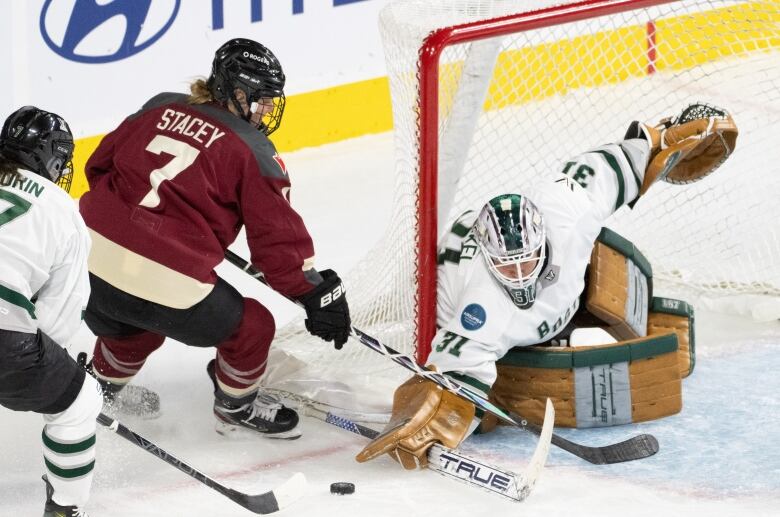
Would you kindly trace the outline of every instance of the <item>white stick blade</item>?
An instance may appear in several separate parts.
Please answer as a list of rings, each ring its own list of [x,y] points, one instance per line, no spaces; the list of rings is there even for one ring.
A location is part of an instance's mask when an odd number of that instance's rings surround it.
[[[522,500],[528,495],[538,479],[542,469],[544,468],[551,444],[551,440],[554,426],[555,416],[555,411],[552,402],[547,397],[544,421],[538,443],[530,462],[523,473],[525,480],[524,486],[518,486],[518,495]]]
[[[307,481],[303,473],[299,472],[296,473],[282,485],[274,489],[273,492],[280,510],[291,505],[292,504],[304,495],[308,485]]]

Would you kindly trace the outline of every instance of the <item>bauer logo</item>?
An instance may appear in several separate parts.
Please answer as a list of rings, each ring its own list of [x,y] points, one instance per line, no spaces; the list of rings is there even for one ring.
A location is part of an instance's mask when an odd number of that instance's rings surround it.
[[[486,318],[486,313],[483,307],[478,304],[469,304],[464,310],[461,316],[461,324],[465,329],[473,331],[479,329],[485,324]]]
[[[39,26],[42,37],[49,48],[62,57],[75,62],[95,64],[122,60],[143,51],[161,38],[170,27],[178,14],[181,0],[116,0],[109,2],[102,0],[45,0],[40,15]]]

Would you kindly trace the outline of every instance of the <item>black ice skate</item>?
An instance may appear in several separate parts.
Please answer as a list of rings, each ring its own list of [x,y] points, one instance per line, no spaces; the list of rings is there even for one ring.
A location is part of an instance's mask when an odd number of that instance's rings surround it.
[[[61,506],[52,500],[54,489],[48,480],[46,475],[42,476],[42,478],[45,483],[46,489],[46,500],[43,517],[88,517],[88,515],[85,511],[81,510],[75,506]]]
[[[160,402],[159,395],[150,389],[134,384],[117,384],[98,378],[94,373],[91,361],[87,362],[87,354],[82,352],[77,355],[77,362],[91,375],[96,378],[102,389],[104,402],[104,410],[112,415],[129,415],[147,419],[154,419],[160,416]]]
[[[286,407],[276,398],[260,389],[254,399],[247,403],[233,403],[219,389],[216,381],[215,370],[215,361],[211,360],[207,367],[207,371],[214,385],[215,399],[213,410],[217,419],[216,430],[219,434],[226,435],[245,429],[255,431],[265,437],[290,440],[299,438],[301,433],[298,427],[299,418],[295,410]]]

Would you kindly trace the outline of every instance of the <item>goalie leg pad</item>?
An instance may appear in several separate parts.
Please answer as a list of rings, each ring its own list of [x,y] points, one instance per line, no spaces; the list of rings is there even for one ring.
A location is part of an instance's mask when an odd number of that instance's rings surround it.
[[[556,413],[556,426],[581,428],[610,426],[647,421],[678,413],[682,407],[682,392],[677,335],[671,333],[644,337],[605,345],[565,347],[533,346],[513,349],[498,362],[498,378],[491,391],[490,399],[502,407],[515,412],[537,424],[542,422],[547,398],[552,399]]]
[[[647,335],[647,326],[648,306],[652,288],[652,269],[649,262],[633,244],[613,231],[603,228],[594,246],[588,271],[588,281],[585,307],[589,313],[597,317],[606,324],[606,330],[617,340],[631,339]]]
[[[443,389],[431,381],[415,376],[397,388],[395,392],[391,419],[385,430],[364,448],[356,457],[357,462],[365,462],[387,453],[407,470],[427,467],[427,450],[436,442],[450,448],[457,447],[466,436],[475,414],[474,405]]]

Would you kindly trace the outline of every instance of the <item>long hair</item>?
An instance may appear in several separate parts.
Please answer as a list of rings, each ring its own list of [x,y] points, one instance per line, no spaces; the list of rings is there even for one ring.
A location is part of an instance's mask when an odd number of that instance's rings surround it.
[[[187,100],[188,104],[204,104],[215,100],[213,94],[208,88],[206,80],[200,77],[190,84],[190,91],[191,93]]]

